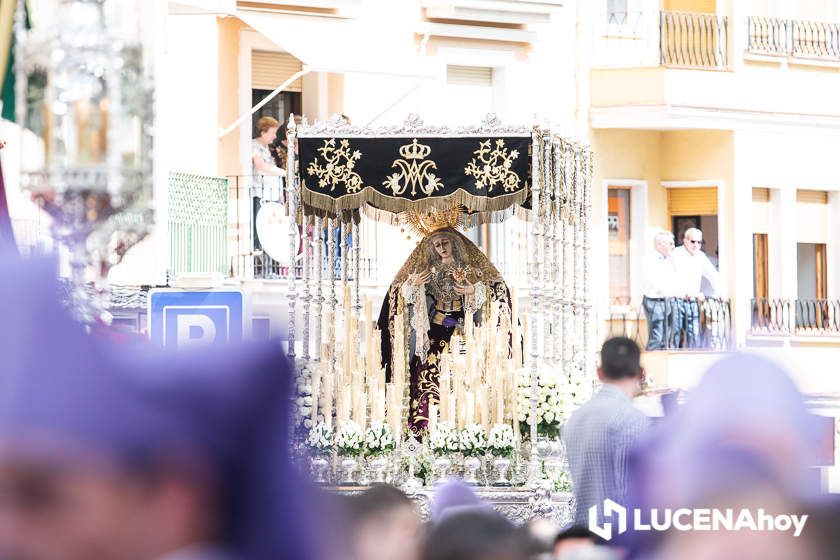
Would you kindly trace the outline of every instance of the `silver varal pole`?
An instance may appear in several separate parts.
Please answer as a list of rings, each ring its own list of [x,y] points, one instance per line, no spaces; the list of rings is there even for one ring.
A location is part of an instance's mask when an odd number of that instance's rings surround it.
[[[554,199],[552,220],[554,233],[553,238],[552,254],[554,262],[551,288],[553,296],[552,321],[552,334],[551,347],[555,367],[561,359],[562,352],[560,346],[562,341],[560,337],[562,316],[561,312],[562,300],[561,275],[560,268],[562,266],[561,249],[562,223],[562,185],[560,140],[555,137],[552,142],[552,157],[554,183],[553,187]]]
[[[322,238],[323,226],[323,219],[316,216],[314,225],[313,238],[313,263],[315,275],[314,281],[315,293],[313,301],[314,327],[314,340],[315,344],[314,353],[314,361],[321,361],[322,327],[323,320],[322,315],[322,305],[324,301],[322,289],[323,255],[323,242]]]
[[[591,188],[591,180],[593,172],[593,153],[588,147],[584,154],[584,161],[583,174],[584,178],[583,193],[584,202],[583,215],[583,283],[584,317],[584,340],[583,345],[584,357],[584,374],[589,375],[594,369],[594,355],[593,340],[594,334],[593,313],[590,288],[591,284],[591,217],[592,211]]]
[[[541,287],[543,307],[541,309],[541,333],[540,358],[542,362],[553,356],[553,347],[550,343],[551,335],[551,311],[553,304],[552,284],[554,263],[551,254],[554,233],[552,212],[553,208],[553,174],[551,138],[547,130],[543,137],[542,212],[542,257],[540,261],[542,267],[541,276]]]
[[[335,313],[337,301],[336,294],[335,271],[336,241],[335,237],[336,219],[331,217],[327,219],[327,243],[328,255],[325,269],[327,276],[327,290],[326,297],[328,317],[330,317],[333,323],[327,327],[330,334],[330,338],[327,342],[333,350],[331,353],[332,357],[329,369],[330,373],[334,376],[337,364],[336,339],[336,313]]]
[[[531,242],[529,246],[530,269],[529,280],[529,287],[531,298],[531,306],[528,316],[530,347],[529,363],[531,374],[530,417],[530,455],[528,471],[528,481],[530,485],[535,486],[539,484],[542,478],[540,464],[537,454],[537,439],[538,435],[537,424],[538,400],[538,365],[539,339],[537,313],[540,308],[540,279],[539,252],[541,240],[539,232],[541,227],[540,220],[540,190],[542,182],[540,164],[542,141],[542,131],[536,126],[532,134],[532,175]]]
[[[310,223],[309,215],[302,214],[302,231],[301,238],[303,257],[302,265],[303,291],[302,301],[303,301],[302,355],[302,359],[306,361],[310,361],[310,303],[311,299],[310,290],[311,270],[310,272],[311,256],[311,248],[309,227]]]
[[[297,189],[294,170],[294,151],[291,147],[295,145],[296,126],[293,113],[291,113],[287,127],[288,152],[286,176],[287,202],[287,214],[289,218],[289,244],[290,250],[288,276],[288,310],[289,314],[288,339],[288,357],[295,358],[295,344],[296,326],[295,307],[297,298],[296,287],[296,267],[297,245],[296,241],[298,225],[296,221]]]

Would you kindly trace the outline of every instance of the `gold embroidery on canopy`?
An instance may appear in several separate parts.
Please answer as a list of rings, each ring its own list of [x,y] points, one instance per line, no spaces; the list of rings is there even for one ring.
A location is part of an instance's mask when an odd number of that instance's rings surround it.
[[[491,148],[491,140],[480,142],[478,149],[474,152],[475,156],[464,169],[464,174],[475,177],[475,187],[480,190],[486,187],[488,193],[493,191],[495,185],[501,185],[506,193],[516,190],[519,185],[520,178],[511,168],[514,161],[518,158],[519,154],[517,150],[508,151],[503,139],[496,139],[495,148]]]
[[[416,196],[418,187],[423,194],[430,196],[437,190],[443,187],[443,182],[430,171],[437,168],[435,161],[425,159],[431,154],[431,149],[428,145],[420,144],[416,138],[410,143],[400,147],[399,152],[403,159],[397,159],[392,164],[391,168],[396,168],[400,171],[389,176],[382,184],[398,197],[411,188],[411,197]]]
[[[358,150],[351,151],[348,139],[341,139],[337,148],[335,138],[324,140],[324,145],[317,150],[325,160],[325,165],[321,165],[317,157],[309,166],[307,171],[310,176],[318,176],[318,186],[322,189],[329,187],[330,192],[334,191],[337,185],[345,184],[346,193],[355,193],[362,189],[362,180],[358,173],[353,172],[356,162],[361,159],[362,153]]]

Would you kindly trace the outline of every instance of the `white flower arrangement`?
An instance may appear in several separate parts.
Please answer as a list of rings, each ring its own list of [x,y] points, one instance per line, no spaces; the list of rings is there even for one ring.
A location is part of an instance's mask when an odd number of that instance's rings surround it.
[[[550,482],[554,492],[572,492],[572,482],[570,474],[567,470],[559,470],[551,477]]]
[[[516,441],[513,429],[509,424],[496,424],[490,430],[487,441],[487,448],[496,456],[508,458],[512,456],[516,445]]]
[[[366,431],[364,444],[366,452],[372,455],[380,455],[388,453],[394,450],[395,446],[395,442],[390,425],[379,422],[373,422]]]
[[[326,453],[331,451],[333,446],[334,433],[332,427],[327,426],[324,422],[319,422],[310,429],[306,442],[307,446],[314,451],[321,453]]]
[[[352,420],[348,420],[340,426],[335,438],[335,446],[339,455],[350,456],[360,455],[364,451],[365,435],[359,425]]]
[[[296,375],[295,392],[293,400],[292,415],[294,424],[298,429],[311,430],[314,426],[311,417],[313,403],[312,386],[312,368],[320,366],[316,364],[300,361],[296,362]],[[316,424],[324,421],[323,413],[319,412]]]
[[[458,434],[454,426],[449,422],[438,422],[429,434],[428,443],[430,450],[436,455],[442,455],[452,452],[457,452],[460,447],[460,443]]]
[[[477,456],[483,454],[487,447],[487,438],[483,427],[479,424],[468,424],[460,431],[460,449],[465,456]]]
[[[582,371],[575,370],[569,375],[558,374],[552,371],[539,371],[537,393],[537,429],[539,434],[554,437],[558,436],[560,426],[591,394],[591,384],[587,382]],[[527,367],[518,371],[518,389],[517,393],[519,416],[519,421],[524,424],[524,433],[528,433],[531,422],[531,372]]]

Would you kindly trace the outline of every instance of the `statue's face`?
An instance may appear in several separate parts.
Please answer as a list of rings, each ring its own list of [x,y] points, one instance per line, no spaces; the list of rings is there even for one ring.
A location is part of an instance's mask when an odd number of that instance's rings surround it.
[[[447,259],[452,257],[452,247],[451,242],[448,238],[443,236],[440,236],[433,239],[432,242],[434,249],[441,259]]]

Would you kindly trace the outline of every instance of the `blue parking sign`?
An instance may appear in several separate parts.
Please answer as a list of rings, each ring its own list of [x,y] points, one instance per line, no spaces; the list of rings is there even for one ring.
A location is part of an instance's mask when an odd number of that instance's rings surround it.
[[[174,348],[242,340],[243,336],[245,316],[244,296],[242,291],[228,289],[222,290],[190,291],[174,289],[157,289],[150,292],[149,303],[149,335],[152,341],[162,346]]]

